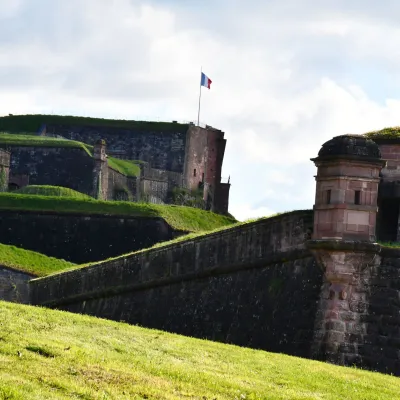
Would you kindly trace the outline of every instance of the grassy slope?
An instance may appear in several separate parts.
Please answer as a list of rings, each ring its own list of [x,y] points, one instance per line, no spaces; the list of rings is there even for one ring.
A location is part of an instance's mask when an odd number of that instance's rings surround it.
[[[19,146],[42,147],[54,147],[75,148],[84,150],[88,155],[92,156],[93,147],[78,141],[48,137],[32,135],[28,134],[13,134],[2,132],[0,132],[0,145],[11,146]]]
[[[108,165],[115,170],[126,176],[132,176],[130,177],[140,176],[140,168],[139,163],[138,161],[128,160],[124,160],[112,157],[108,157]]]
[[[91,199],[91,197],[83,193],[65,187],[45,185],[29,185],[13,192],[17,194],[34,195],[51,196],[64,197],[70,197],[80,199]]]
[[[74,264],[69,262],[51,257],[35,252],[8,245],[0,244],[0,265],[6,266],[25,272],[31,273],[37,276],[43,276],[72,267]]]
[[[163,218],[175,229],[194,232],[199,231],[204,231],[231,224],[236,221],[228,217],[202,210],[189,207],[167,205],[145,204],[129,202],[116,202],[59,197],[32,195],[23,195],[11,193],[0,193],[0,210],[52,211],[70,213],[93,214],[101,214],[124,215],[150,217],[159,217]]]
[[[0,130],[16,132],[22,131],[29,132],[37,132],[42,125],[42,124],[63,125],[88,126],[99,126],[132,129],[139,129],[149,131],[169,131],[184,132],[188,129],[188,124],[182,124],[167,122],[151,122],[143,121],[119,120],[73,116],[43,115],[15,115],[13,116],[8,116],[0,117]]]
[[[65,312],[0,302],[0,399],[20,400],[67,399],[73,398],[82,399],[230,399],[283,399],[362,400],[366,399],[387,400],[398,399],[400,380],[394,377],[292,357],[196,339]]]

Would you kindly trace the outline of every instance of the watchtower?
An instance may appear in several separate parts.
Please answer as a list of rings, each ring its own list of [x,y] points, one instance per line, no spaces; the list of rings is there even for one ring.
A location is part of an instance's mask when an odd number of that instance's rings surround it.
[[[375,236],[379,174],[385,163],[381,158],[380,150],[377,144],[371,140],[359,135],[340,135],[323,144],[316,158],[312,159],[318,169],[316,177],[316,193],[314,209],[314,224],[313,239],[354,240],[375,242]]]

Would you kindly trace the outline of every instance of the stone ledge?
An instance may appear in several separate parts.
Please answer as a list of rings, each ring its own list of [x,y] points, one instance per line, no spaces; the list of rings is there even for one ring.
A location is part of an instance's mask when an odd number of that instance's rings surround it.
[[[364,241],[352,241],[348,240],[328,239],[321,239],[319,240],[310,240],[306,242],[306,247],[311,250],[317,250],[321,249],[326,250],[347,251],[364,252],[381,253],[382,246],[377,243],[375,243]],[[398,250],[400,255],[400,248],[399,250]]]

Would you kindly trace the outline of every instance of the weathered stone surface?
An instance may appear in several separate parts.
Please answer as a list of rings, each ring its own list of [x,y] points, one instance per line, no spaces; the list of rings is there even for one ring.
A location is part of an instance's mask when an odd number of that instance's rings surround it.
[[[198,337],[305,356],[309,355],[322,272],[303,245],[312,224],[312,212],[298,212],[252,223],[172,245],[75,271],[32,281],[32,303],[143,325]]]
[[[184,164],[187,125],[176,124],[176,129],[163,132],[153,132],[143,129],[125,129],[109,127],[95,126],[86,126],[52,125],[48,124],[47,129],[47,135],[59,135],[66,138],[94,145],[100,139],[105,139],[107,144],[108,154],[127,159],[147,161],[153,168],[173,171],[183,173]]]
[[[29,303],[29,287],[28,283],[35,275],[25,273],[8,267],[0,266],[0,299],[6,301],[27,304]]]
[[[106,215],[77,215],[64,213],[0,211],[0,243],[13,245],[77,263],[102,260],[151,246],[156,243],[172,239],[181,233],[175,232],[164,220],[157,218],[148,218]]]

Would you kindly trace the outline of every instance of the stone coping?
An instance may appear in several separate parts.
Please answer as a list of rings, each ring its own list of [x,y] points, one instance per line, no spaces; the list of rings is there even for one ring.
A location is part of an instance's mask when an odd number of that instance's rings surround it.
[[[371,252],[380,253],[382,248],[381,244],[365,241],[353,241],[349,240],[329,239],[322,239],[318,240],[311,240],[306,242],[307,249],[314,250],[322,249],[327,250],[350,251],[361,252]]]

